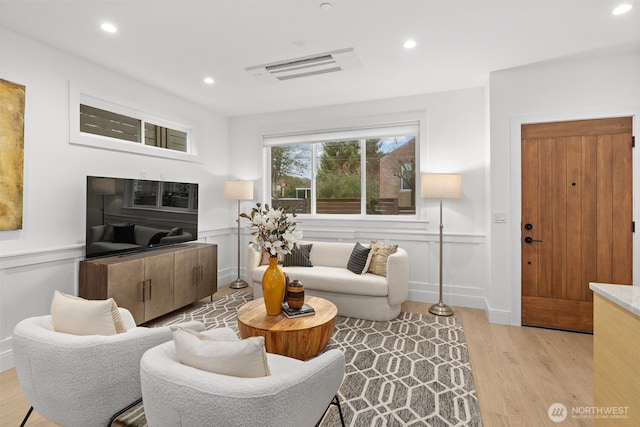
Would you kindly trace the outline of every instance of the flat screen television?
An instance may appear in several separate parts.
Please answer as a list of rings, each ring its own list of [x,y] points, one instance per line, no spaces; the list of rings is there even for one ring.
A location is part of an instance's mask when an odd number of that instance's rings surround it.
[[[87,176],[86,189],[86,257],[91,258],[145,250],[196,240],[198,233],[198,184],[194,183],[157,181],[121,178]]]

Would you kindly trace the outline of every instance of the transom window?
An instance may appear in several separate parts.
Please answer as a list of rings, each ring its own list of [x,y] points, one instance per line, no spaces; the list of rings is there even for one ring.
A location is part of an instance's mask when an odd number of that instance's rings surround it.
[[[270,203],[274,206],[291,206],[297,213],[316,214],[399,215],[415,215],[416,143],[418,128],[417,124],[352,131],[326,132],[314,135],[309,134],[294,136],[265,137],[270,163]],[[341,134],[349,137],[340,139]]]
[[[188,132],[173,129],[144,121],[143,119],[129,116],[83,104],[80,104],[80,132],[121,140],[139,143],[144,141],[144,145],[157,147],[184,152],[188,151]]]

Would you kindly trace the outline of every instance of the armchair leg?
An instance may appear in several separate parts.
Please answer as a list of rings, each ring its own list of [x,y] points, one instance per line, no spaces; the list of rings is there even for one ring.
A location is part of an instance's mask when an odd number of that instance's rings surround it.
[[[118,417],[137,405],[142,402],[142,398],[140,398],[135,401],[124,408],[120,410],[112,416],[109,422],[108,427],[111,427],[113,423]]]
[[[323,414],[323,415],[319,421],[317,422],[316,427],[318,427],[324,418],[325,415],[331,405],[333,405],[337,406],[340,418],[341,424],[342,427],[345,427],[345,424],[341,407],[338,395],[336,394]]]
[[[34,408],[31,406],[23,420],[21,424],[20,423],[20,427],[24,427]]]

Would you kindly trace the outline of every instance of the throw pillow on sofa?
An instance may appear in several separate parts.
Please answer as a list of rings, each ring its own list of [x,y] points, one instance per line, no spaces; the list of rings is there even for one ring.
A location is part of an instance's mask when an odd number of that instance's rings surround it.
[[[262,257],[260,265],[269,265],[269,263],[270,253],[266,252],[267,251],[262,251]],[[283,264],[284,256],[282,255],[278,255],[278,264]]]
[[[162,239],[168,235],[168,232],[157,232],[159,233],[155,233],[150,239],[148,243],[148,246],[156,245],[160,243]]]
[[[127,225],[123,226],[114,226],[114,236],[113,243],[121,243],[136,244],[134,231],[135,229],[135,225]]]
[[[183,229],[180,227],[174,227],[168,232],[167,236],[175,236],[182,235],[183,233]]]
[[[54,331],[76,335],[113,335],[127,331],[122,320],[117,306],[113,298],[105,300],[88,300],[63,293],[56,290],[53,297],[51,307],[51,318],[52,326]]]
[[[386,269],[387,261],[388,257],[393,254],[397,251],[398,245],[388,245],[378,241],[372,240],[370,246],[372,255],[370,265],[368,271],[374,274],[386,277],[387,273]]]
[[[177,358],[182,364],[206,371],[223,375],[249,378],[269,376],[270,372],[267,359],[264,337],[251,337],[246,339],[230,341],[218,340],[187,328],[174,327],[173,335]]]
[[[284,256],[283,266],[286,267],[291,266],[310,267],[314,267],[310,260],[310,252],[313,244],[306,244],[304,245],[299,245],[296,249],[295,247],[291,253]]]
[[[102,239],[102,241],[109,242],[113,242],[114,238],[114,226],[111,224],[105,224],[104,227],[104,233]]]
[[[371,249],[363,246],[358,242],[354,245],[350,258],[348,262],[347,269],[356,274],[363,274],[367,272],[366,266],[369,258],[369,254]]]

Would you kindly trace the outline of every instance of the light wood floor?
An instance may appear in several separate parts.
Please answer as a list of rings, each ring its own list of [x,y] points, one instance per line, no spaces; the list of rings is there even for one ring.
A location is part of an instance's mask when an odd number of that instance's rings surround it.
[[[547,416],[548,407],[555,402],[563,403],[567,408],[593,405],[593,339],[592,335],[525,327],[513,327],[488,323],[484,311],[475,309],[453,307],[455,312],[454,316],[461,319],[467,341],[484,427],[541,426],[557,426]],[[30,405],[22,394],[14,369],[0,373],[0,426],[19,426]],[[403,306],[403,312],[427,313],[430,304],[407,302]],[[34,411],[26,427],[46,427],[57,425],[46,420]],[[593,426],[592,420],[575,420],[569,417],[561,426]],[[220,297],[230,291],[223,287],[213,298]]]

